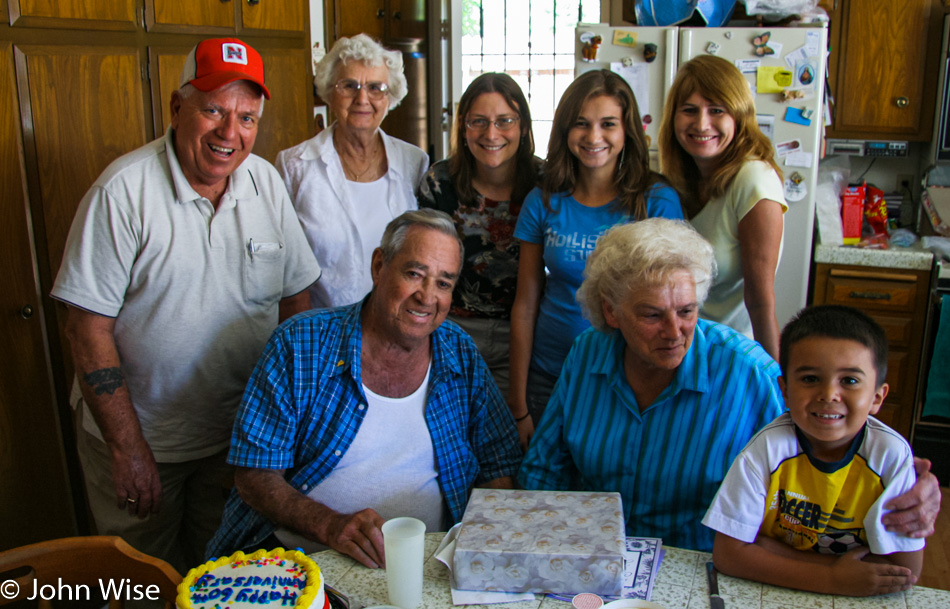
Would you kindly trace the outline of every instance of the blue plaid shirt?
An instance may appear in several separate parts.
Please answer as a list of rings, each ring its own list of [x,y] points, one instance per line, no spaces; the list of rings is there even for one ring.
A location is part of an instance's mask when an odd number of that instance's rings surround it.
[[[558,490],[571,489],[620,492],[629,536],[660,537],[666,545],[711,552],[714,532],[700,523],[733,460],[756,432],[785,411],[777,381],[779,366],[757,343],[722,325],[700,319],[695,329],[694,338],[670,385],[642,412],[625,377],[623,359],[626,344],[619,330],[607,334],[588,328],[575,341],[522,465],[518,481],[527,489]]]
[[[239,467],[285,470],[285,479],[294,488],[305,494],[332,472],[354,440],[366,412],[361,380],[361,302],[348,306],[299,314],[279,327],[271,337],[248,383],[233,431],[228,462]],[[477,484],[516,474],[521,457],[517,430],[510,412],[472,340],[452,322],[446,321],[432,335],[432,362],[425,417],[433,445],[439,486],[453,521],[461,520],[471,488]],[[209,558],[232,553],[263,541],[277,526],[243,502],[235,489],[228,500],[221,526],[207,548]]]

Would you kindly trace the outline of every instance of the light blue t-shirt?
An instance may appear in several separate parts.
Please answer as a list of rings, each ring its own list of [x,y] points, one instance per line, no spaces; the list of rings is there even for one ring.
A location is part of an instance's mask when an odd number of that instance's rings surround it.
[[[599,239],[610,227],[634,220],[613,202],[597,208],[584,206],[566,191],[552,195],[550,202],[551,211],[544,207],[540,188],[536,188],[526,196],[513,236],[526,242],[543,245],[543,258],[548,274],[537,320],[532,352],[532,365],[553,376],[557,376],[575,338],[591,325],[583,317],[575,296],[583,278],[583,273],[587,258],[593,251]],[[675,190],[665,184],[655,184],[647,196],[647,217],[683,218],[679,197]]]

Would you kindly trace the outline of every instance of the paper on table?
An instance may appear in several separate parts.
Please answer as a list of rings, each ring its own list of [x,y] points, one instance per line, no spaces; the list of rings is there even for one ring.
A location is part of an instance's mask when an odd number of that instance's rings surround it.
[[[632,598],[649,600],[652,593],[653,586],[663,555],[662,540],[658,538],[627,537],[624,552],[624,564],[623,589],[620,598]],[[534,593],[512,593],[488,591],[476,591],[458,590],[453,587],[451,591],[454,605],[504,603],[534,599]],[[461,524],[456,524],[447,532],[435,554],[435,558],[447,566],[451,574],[456,540]],[[572,599],[559,595],[548,595],[568,601]]]
[[[650,600],[654,583],[663,555],[662,540],[658,538],[649,538],[627,537],[624,555],[625,564],[624,581],[622,597]]]
[[[491,604],[515,602],[523,600],[533,600],[536,596],[532,593],[515,593],[503,592],[458,590],[452,586],[451,591],[453,605]],[[435,554],[435,558],[444,564],[449,570],[451,577],[453,568],[453,558],[456,542],[461,523],[455,525],[447,532]],[[450,577],[450,581],[454,582],[454,578]]]

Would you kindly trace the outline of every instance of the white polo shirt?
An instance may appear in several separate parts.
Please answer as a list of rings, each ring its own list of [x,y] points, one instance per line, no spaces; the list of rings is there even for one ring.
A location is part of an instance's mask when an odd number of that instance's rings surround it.
[[[103,172],[81,201],[67,240],[63,262],[51,294],[54,298],[98,314],[115,318],[115,337],[123,373],[147,441],[158,462],[181,462],[213,454],[229,446],[232,423],[246,383],[267,339],[277,326],[279,299],[299,293],[319,278],[320,269],[306,241],[282,181],[272,165],[252,154],[235,170],[217,209],[190,186],[177,161],[170,128],[164,136],[117,159]],[[90,412],[83,417],[85,429],[101,438]]]

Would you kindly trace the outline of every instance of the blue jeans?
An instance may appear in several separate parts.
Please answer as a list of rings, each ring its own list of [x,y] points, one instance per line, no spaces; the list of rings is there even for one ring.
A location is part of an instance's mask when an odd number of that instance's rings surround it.
[[[530,367],[527,382],[527,393],[526,397],[528,409],[535,427],[537,428],[558,379],[558,377],[541,370],[532,364]]]

